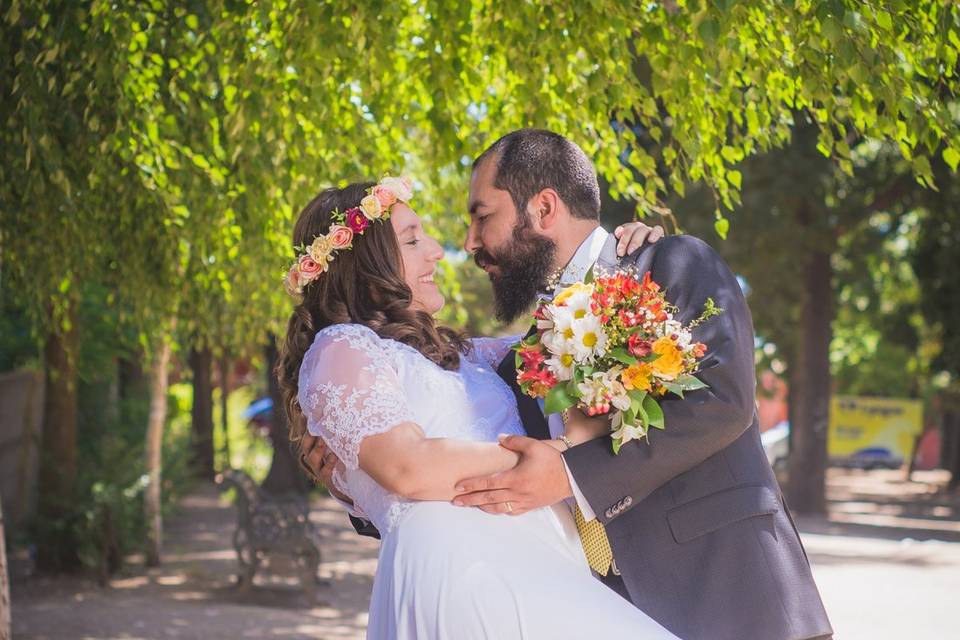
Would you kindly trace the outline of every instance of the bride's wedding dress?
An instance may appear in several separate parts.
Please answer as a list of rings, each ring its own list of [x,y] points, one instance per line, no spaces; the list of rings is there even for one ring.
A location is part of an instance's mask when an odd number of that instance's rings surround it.
[[[371,601],[368,637],[376,639],[541,639],[619,637],[647,640],[675,639],[672,634],[591,576],[569,508],[562,504],[516,516],[489,515],[475,508],[456,507],[448,503],[410,501],[384,490],[357,466],[360,441],[408,420],[419,424],[427,436],[495,442],[498,434],[524,434],[513,395],[494,370],[513,340],[478,339],[457,372],[444,370],[407,345],[381,337],[362,325],[342,324],[321,329],[304,358],[300,373],[299,400],[312,434],[323,437],[344,464],[345,471],[334,475],[334,481],[381,531],[382,541]]]

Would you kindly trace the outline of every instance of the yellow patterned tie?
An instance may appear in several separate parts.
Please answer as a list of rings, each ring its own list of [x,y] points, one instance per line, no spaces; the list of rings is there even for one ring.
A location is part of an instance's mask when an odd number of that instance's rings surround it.
[[[599,575],[604,576],[608,574],[613,558],[612,550],[603,525],[596,518],[587,523],[578,505],[575,510],[575,522],[589,566]]]

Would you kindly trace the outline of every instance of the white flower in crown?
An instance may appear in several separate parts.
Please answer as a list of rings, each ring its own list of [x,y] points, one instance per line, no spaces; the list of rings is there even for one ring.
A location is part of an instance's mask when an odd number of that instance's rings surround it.
[[[379,219],[385,211],[385,208],[380,200],[375,194],[371,193],[362,199],[359,206],[362,212],[366,218],[372,221]]]

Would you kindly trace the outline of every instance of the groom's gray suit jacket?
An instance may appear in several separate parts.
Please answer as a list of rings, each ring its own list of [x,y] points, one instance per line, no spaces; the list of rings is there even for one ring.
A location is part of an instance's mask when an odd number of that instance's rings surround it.
[[[599,438],[573,448],[563,454],[576,483],[607,531],[618,567],[633,603],[684,640],[792,640],[830,635],[832,631],[795,526],[761,445],[755,401],[754,336],[750,312],[736,278],[723,261],[706,243],[692,236],[674,236],[646,246],[617,262],[614,239],[612,235],[597,262],[602,267],[632,267],[640,276],[647,270],[679,310],[679,320],[686,323],[699,315],[709,297],[724,311],[694,329],[693,336],[709,348],[697,375],[709,388],[661,400],[667,429],[650,431],[649,442],[630,442],[614,456],[609,438]],[[548,427],[536,402],[518,391],[512,351],[498,370],[515,391],[525,427],[532,437],[549,438]]]

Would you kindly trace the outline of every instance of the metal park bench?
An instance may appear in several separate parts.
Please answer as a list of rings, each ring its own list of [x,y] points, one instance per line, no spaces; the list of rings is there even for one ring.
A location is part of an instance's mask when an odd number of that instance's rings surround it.
[[[233,543],[241,569],[238,579],[239,586],[246,590],[252,586],[255,575],[269,554],[289,555],[295,561],[301,584],[310,603],[314,602],[318,580],[317,574],[321,559],[319,535],[309,518],[309,504],[305,498],[277,498],[262,491],[248,474],[242,471],[230,469],[218,475],[216,480],[221,491],[236,488],[238,517],[237,528],[233,537]]]

